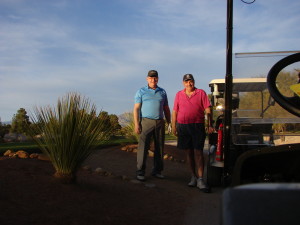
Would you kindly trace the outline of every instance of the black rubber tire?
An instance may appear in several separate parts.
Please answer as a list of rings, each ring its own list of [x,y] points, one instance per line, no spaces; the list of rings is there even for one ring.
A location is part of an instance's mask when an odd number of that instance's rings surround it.
[[[207,184],[212,187],[221,186],[223,184],[222,180],[223,172],[223,168],[211,166],[208,166],[208,171]]]
[[[268,74],[267,81],[267,86],[271,95],[278,104],[289,112],[299,117],[300,117],[300,106],[299,101],[300,103],[300,99],[298,96],[292,97],[286,97],[282,95],[279,91],[276,86],[276,79],[281,70],[293,63],[298,62],[300,61],[300,53],[295,53],[295,54],[287,56],[276,63],[271,69]]]

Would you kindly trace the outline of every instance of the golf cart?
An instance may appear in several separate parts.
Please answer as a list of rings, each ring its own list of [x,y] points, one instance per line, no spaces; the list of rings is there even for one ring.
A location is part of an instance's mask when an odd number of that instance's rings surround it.
[[[218,86],[211,82],[210,86],[212,90],[212,101],[215,109],[219,106],[218,102],[225,93],[225,105],[224,116],[220,115],[218,124],[225,124],[223,128],[217,130],[224,133],[224,138],[210,138],[210,147],[209,161],[207,165],[207,180],[210,185],[221,183],[235,186],[226,189],[223,193],[222,204],[222,224],[227,225],[243,224],[247,225],[268,224],[299,224],[299,211],[298,207],[300,194],[299,188],[300,177],[299,173],[300,165],[300,140],[299,133],[300,103],[300,70],[298,70],[298,78],[293,84],[284,79],[290,75],[283,70],[299,68],[300,52],[286,57],[278,61],[269,71],[266,82],[267,86],[266,90],[261,91],[262,98],[253,95],[254,102],[251,106],[262,99],[259,116],[247,116],[233,110],[246,109],[247,104],[241,104],[247,94],[243,93],[236,95],[234,87],[239,85],[232,77],[232,47],[233,13],[233,0],[227,0],[227,40],[226,63],[225,90],[219,94]],[[260,59],[251,69],[258,67],[263,63]],[[223,152],[216,152],[216,145],[222,146]],[[256,1],[244,2],[250,4]],[[296,67],[294,63],[299,63]],[[283,74],[283,79],[279,78]],[[236,96],[240,100],[235,100]],[[218,141],[222,140],[224,144]]]
[[[224,113],[225,79],[214,79],[209,84],[211,91],[211,101],[213,108],[213,117],[215,121],[215,132],[209,138],[209,154],[207,166],[207,181],[210,186],[227,185],[235,186],[242,184],[266,182],[300,182],[300,128],[300,107],[299,96],[294,94],[289,97],[284,96],[277,88],[276,83],[276,79],[281,70],[292,63],[300,61],[300,53],[285,58],[274,65],[267,78],[241,78],[232,80],[232,109],[230,143],[230,148],[227,152],[223,150],[224,146]],[[281,62],[287,58],[287,61]]]

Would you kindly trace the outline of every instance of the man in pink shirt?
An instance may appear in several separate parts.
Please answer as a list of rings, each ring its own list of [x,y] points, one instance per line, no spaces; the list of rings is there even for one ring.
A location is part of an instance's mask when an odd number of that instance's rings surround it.
[[[198,89],[195,86],[195,81],[192,74],[187,74],[183,76],[183,84],[185,88],[177,93],[175,98],[172,116],[172,133],[178,137],[177,148],[186,150],[187,154],[187,158],[192,175],[191,181],[187,186],[193,187],[197,186],[201,191],[208,192],[209,190],[203,179],[204,165],[203,149],[206,136],[205,127],[205,114],[207,115],[208,127],[208,131],[209,133],[213,132],[211,113],[211,105],[207,95],[204,90]]]

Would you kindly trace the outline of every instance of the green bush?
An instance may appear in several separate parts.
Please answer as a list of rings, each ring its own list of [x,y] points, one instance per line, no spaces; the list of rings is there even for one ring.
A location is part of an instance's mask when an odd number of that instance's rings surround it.
[[[126,126],[122,128],[122,133],[125,137],[134,141],[137,142],[138,138],[138,134],[135,133],[135,129],[133,117],[133,113],[125,113],[124,115],[125,119],[127,122]]]
[[[54,176],[65,183],[72,183],[76,181],[76,173],[86,159],[99,144],[104,144],[109,138],[111,131],[111,127],[106,125],[107,118],[103,118],[103,114],[99,117],[100,113],[97,115],[95,105],[91,105],[90,101],[76,93],[69,93],[63,98],[58,100],[57,106],[56,108],[46,107],[35,108],[34,113],[31,118],[35,125],[30,127],[30,132],[34,141],[38,144],[42,151],[48,155],[56,171]]]

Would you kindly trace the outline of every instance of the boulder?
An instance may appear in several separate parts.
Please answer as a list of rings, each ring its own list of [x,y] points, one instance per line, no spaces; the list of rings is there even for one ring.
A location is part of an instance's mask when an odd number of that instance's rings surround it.
[[[133,144],[131,145],[127,145],[122,147],[121,150],[123,151],[132,152],[136,151],[137,147],[137,144]]]
[[[39,160],[47,161],[51,161],[49,157],[45,154],[39,154],[38,157]]]
[[[128,147],[129,146],[124,146],[120,149],[123,151],[127,151]]]
[[[11,158],[16,158],[17,156],[18,155],[14,152],[11,153],[7,156]]]
[[[2,155],[5,156],[11,156],[9,155],[16,153],[12,150],[8,150]]]
[[[87,171],[91,171],[91,167],[88,165],[86,165],[82,167],[82,169]]]
[[[28,156],[31,158],[38,158],[39,154],[37,153],[33,153]]]
[[[20,158],[24,158],[22,159],[27,158],[29,157],[29,155],[26,151],[22,150],[20,150],[16,152],[16,155]]]
[[[101,168],[100,169],[99,167],[95,169],[95,173],[102,175],[103,175],[107,172]]]

